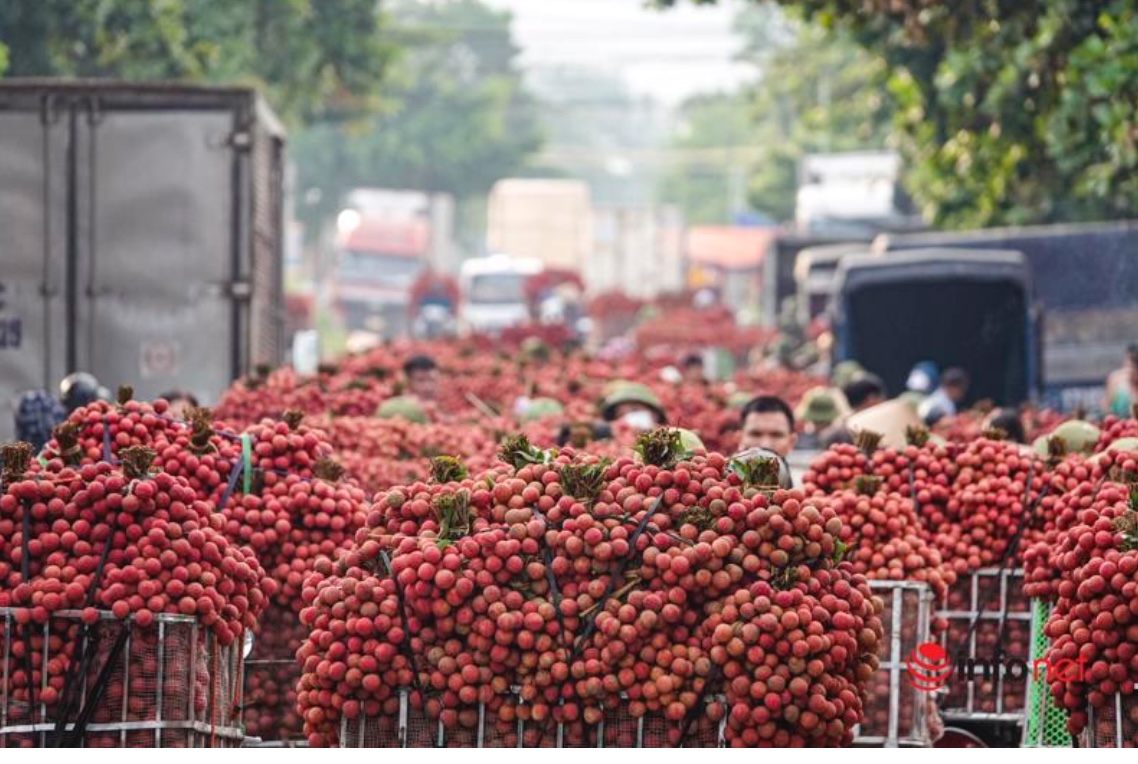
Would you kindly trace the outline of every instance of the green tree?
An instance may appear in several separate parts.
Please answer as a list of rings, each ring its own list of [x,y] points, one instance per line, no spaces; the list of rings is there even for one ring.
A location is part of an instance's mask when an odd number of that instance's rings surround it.
[[[791,39],[767,50],[759,59],[762,77],[754,92],[752,110],[759,129],[758,136],[766,149],[751,178],[749,190],[751,205],[783,220],[793,215],[798,162],[806,153],[879,149],[886,146],[894,104],[885,89],[886,73],[884,62],[867,54],[846,35],[811,23],[796,23]]]
[[[0,3],[0,43],[9,50],[8,76],[108,77],[138,80],[182,80],[211,83],[247,83],[264,87],[275,108],[287,117],[304,119],[327,112],[366,109],[389,52],[379,37],[379,14],[375,0],[233,0],[222,3],[211,0],[36,0],[32,2]]]
[[[794,18],[772,1],[747,7],[737,17],[735,27],[745,40],[741,58],[754,64],[761,74],[758,84],[740,93],[701,97],[689,101],[681,111],[685,132],[672,144],[681,157],[695,153],[695,161],[677,162],[662,184],[662,198],[682,204],[690,221],[698,223],[724,222],[736,208],[734,173],[746,173],[748,206],[781,221],[793,217],[798,163],[803,155],[814,152],[884,148],[889,130],[893,102],[885,89],[886,69],[883,61],[866,53],[848,35]]]
[[[526,91],[516,61],[518,50],[511,37],[509,13],[496,11],[475,0],[454,0],[442,4],[401,3],[390,10],[388,35],[399,44],[401,52],[392,63],[385,85],[385,104],[378,113],[365,119],[319,121],[294,134],[292,149],[299,165],[301,189],[319,189],[318,201],[305,211],[309,224],[328,218],[337,208],[344,193],[354,187],[403,188],[454,194],[460,201],[485,194],[496,180],[522,169],[527,157],[541,145],[536,103]]]
[[[932,3],[927,0],[779,0],[825,25],[845,30],[888,65],[890,92],[897,102],[895,133],[908,165],[907,187],[928,219],[940,225],[957,227],[1112,218],[1132,215],[1138,199],[1135,116],[1132,105],[1138,95],[1138,31],[1133,0],[961,0],[951,3]],[[678,0],[657,0],[660,5],[672,5]]]

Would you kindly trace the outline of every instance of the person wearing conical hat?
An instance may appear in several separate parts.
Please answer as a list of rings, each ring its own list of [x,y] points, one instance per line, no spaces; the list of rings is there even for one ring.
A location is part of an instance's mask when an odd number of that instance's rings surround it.
[[[539,397],[528,400],[518,415],[520,422],[529,422],[542,419],[560,416],[564,413],[564,407],[555,399],[544,397]]]
[[[425,424],[428,420],[426,413],[419,400],[412,396],[396,396],[383,401],[376,411],[376,417],[382,419],[394,419],[399,418],[417,424]]]

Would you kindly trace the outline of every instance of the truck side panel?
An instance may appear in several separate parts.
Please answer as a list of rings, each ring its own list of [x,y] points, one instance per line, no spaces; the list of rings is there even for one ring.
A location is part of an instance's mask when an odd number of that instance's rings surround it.
[[[234,118],[226,111],[122,111],[106,113],[91,129],[94,162],[81,163],[81,189],[89,188],[94,225],[87,254],[89,288],[79,291],[85,298],[79,326],[80,363],[107,385],[134,384],[138,395],[151,398],[177,386],[212,400],[235,374],[228,349],[235,339],[229,288],[234,276],[231,254],[234,207],[231,179],[234,150],[228,145]]]
[[[33,388],[52,388],[65,373],[64,257],[65,159],[67,148],[66,125],[35,111],[0,111],[0,442],[16,437],[12,405],[17,394]]]

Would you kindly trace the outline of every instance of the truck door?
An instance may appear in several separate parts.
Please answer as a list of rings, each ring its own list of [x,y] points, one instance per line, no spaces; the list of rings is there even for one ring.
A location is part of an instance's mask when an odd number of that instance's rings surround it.
[[[105,384],[133,383],[139,395],[155,396],[171,388],[186,388],[211,401],[240,370],[236,368],[238,308],[230,289],[241,265],[234,260],[247,248],[247,235],[235,219],[240,183],[233,146],[234,118],[232,110],[152,110],[124,107],[103,111],[96,106],[79,121],[82,136],[77,166],[78,186],[82,199],[79,218],[81,319],[76,326],[79,367],[91,370]]]
[[[58,382],[66,373],[65,339],[66,333],[64,252],[66,235],[65,227],[66,169],[68,138],[66,122],[59,120],[47,98],[42,103],[0,104],[0,253],[0,442],[15,438],[13,412],[10,405],[16,395],[28,389],[45,388],[55,393]]]

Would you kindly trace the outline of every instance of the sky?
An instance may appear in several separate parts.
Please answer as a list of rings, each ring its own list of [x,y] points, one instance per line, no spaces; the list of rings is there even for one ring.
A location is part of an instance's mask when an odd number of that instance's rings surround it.
[[[732,90],[755,76],[755,69],[731,61],[741,42],[731,31],[731,22],[740,0],[727,0],[719,5],[698,7],[683,3],[669,11],[646,10],[644,0],[484,0],[492,6],[513,11],[515,39],[524,50],[523,64],[550,66],[565,64],[591,66],[619,73],[633,94],[651,97],[671,106],[699,92]]]

